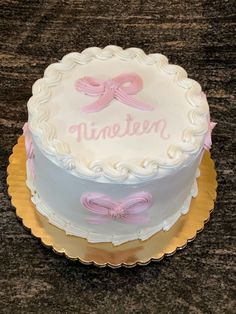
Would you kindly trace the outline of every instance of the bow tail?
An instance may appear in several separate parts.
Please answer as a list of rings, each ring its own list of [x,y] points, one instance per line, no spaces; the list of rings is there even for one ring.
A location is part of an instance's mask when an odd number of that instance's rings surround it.
[[[108,222],[112,219],[108,216],[92,216],[87,218],[88,223],[96,225],[101,224],[103,224]]]
[[[132,107],[140,109],[140,110],[149,111],[153,110],[154,108],[153,106],[149,104],[135,98],[130,95],[129,95],[125,93],[120,89],[116,91],[116,98],[123,103]]]
[[[111,102],[113,98],[113,94],[110,90],[106,90],[102,96],[96,101],[90,104],[83,107],[82,110],[82,111],[86,113],[97,112],[103,109],[108,106],[110,102]]]
[[[133,224],[144,224],[148,222],[148,220],[149,220],[147,215],[124,215],[126,216],[122,217],[122,221],[126,223]]]

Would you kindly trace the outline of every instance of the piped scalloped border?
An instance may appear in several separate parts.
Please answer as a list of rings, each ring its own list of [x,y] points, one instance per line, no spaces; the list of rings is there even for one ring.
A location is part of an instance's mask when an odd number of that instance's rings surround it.
[[[96,47],[88,48],[80,53],[75,52],[65,55],[60,62],[49,65],[44,72],[44,77],[36,81],[32,88],[33,96],[28,100],[29,120],[29,125],[34,137],[40,139],[39,145],[44,153],[52,159],[56,164],[77,176],[93,179],[104,177],[112,181],[123,181],[127,180],[131,177],[135,177],[138,181],[147,180],[155,177],[160,169],[168,170],[177,166],[184,165],[191,155],[198,153],[202,146],[203,142],[203,137],[206,133],[208,129],[208,120],[209,108],[206,99],[199,97],[197,103],[194,96],[201,93],[201,86],[194,80],[187,78],[187,74],[184,69],[176,65],[168,64],[168,60],[163,54],[145,54],[143,50],[136,48],[121,49],[121,47],[109,45],[103,49]],[[85,64],[94,59],[105,60],[112,58],[114,55],[124,61],[135,59],[147,65],[155,65],[158,71],[163,71],[173,77],[175,83],[182,88],[186,90],[186,98],[190,106],[188,117],[191,127],[184,130],[183,132],[181,145],[171,145],[167,152],[169,159],[164,163],[158,160],[145,160],[140,164],[136,164],[125,162],[119,162],[112,165],[106,162],[100,161],[94,161],[87,164],[80,160],[74,159],[71,155],[69,146],[61,140],[57,139],[56,130],[49,122],[49,112],[46,104],[50,98],[51,93],[51,89],[59,83],[64,73],[72,69],[76,66]]]
[[[118,268],[122,266],[129,268],[138,265],[146,265],[153,261],[160,261],[166,256],[171,256],[178,250],[185,248],[188,242],[193,241],[198,233],[204,229],[204,225],[209,219],[215,203],[217,184],[214,162],[210,157],[210,153],[206,151],[199,169],[201,173],[198,181],[199,193],[197,197],[192,201],[190,210],[187,214],[182,216],[179,220],[169,231],[159,232],[157,234],[145,241],[136,240],[128,242],[116,247],[109,243],[89,243],[84,239],[73,236],[67,236],[64,231],[51,225],[46,218],[39,214],[31,200],[31,194],[26,185],[26,160],[24,142],[24,138],[20,137],[17,144],[13,147],[13,153],[9,159],[9,165],[7,169],[8,177],[7,176],[8,193],[11,198],[12,205],[16,208],[16,214],[26,228],[30,231],[32,235],[41,240],[42,244],[56,253],[64,256],[73,261],[79,261],[84,264],[89,265],[93,264],[99,267],[105,267]],[[163,238],[164,234],[168,238]]]

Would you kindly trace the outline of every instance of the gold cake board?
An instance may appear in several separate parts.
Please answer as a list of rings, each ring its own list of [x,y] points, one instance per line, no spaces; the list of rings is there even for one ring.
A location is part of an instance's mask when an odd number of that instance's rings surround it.
[[[152,261],[160,261],[164,256],[168,256],[174,254],[176,250],[184,248],[187,243],[195,239],[197,233],[203,230],[205,223],[209,220],[210,214],[214,207],[214,202],[216,198],[216,192],[217,184],[214,163],[208,152],[205,153],[200,166],[201,175],[198,179],[198,196],[192,200],[189,212],[181,217],[169,231],[160,231],[145,241],[137,240],[127,242],[116,247],[111,243],[89,243],[86,239],[79,237],[67,235],[64,231],[50,224],[47,219],[38,212],[31,200],[31,194],[26,185],[26,158],[24,142],[24,137],[20,136],[17,144],[13,147],[13,152],[9,159],[7,184],[8,183],[8,192],[11,197],[12,204],[16,209],[16,215],[21,219],[24,226],[47,247],[52,248],[54,252],[65,255],[68,259],[77,260],[85,264],[94,264],[101,267],[108,266],[115,268],[122,266],[131,267],[137,265],[145,265]]]

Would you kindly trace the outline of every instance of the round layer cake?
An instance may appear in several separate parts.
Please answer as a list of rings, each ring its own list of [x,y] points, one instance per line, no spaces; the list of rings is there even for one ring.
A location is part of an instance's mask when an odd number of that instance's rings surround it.
[[[145,54],[141,49],[135,48],[123,49],[116,46],[108,46],[103,49],[95,47],[89,48],[80,53],[69,53],[60,62],[51,65],[45,70],[44,77],[33,84],[33,94],[28,103],[29,119],[24,128],[27,156],[27,183],[32,193],[32,199],[40,213],[47,217],[49,221],[69,234],[86,238],[89,242],[111,242],[116,245],[135,239],[145,240],[160,230],[168,230],[178,219],[183,214],[187,213],[192,197],[197,195],[197,182],[198,168],[204,149],[211,146],[211,130],[214,126],[209,120],[209,108],[205,95],[197,82],[188,78],[184,69],[175,65],[169,65],[166,57],[160,54]]]

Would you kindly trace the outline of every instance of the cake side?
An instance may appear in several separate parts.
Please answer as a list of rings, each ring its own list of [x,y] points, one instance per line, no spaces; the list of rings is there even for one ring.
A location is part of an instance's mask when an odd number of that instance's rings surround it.
[[[80,53],[73,53],[65,56],[60,63],[50,65],[45,71],[44,78],[37,81],[33,87],[33,95],[28,103],[30,128],[35,141],[45,155],[53,162],[72,174],[79,177],[104,182],[108,181],[134,183],[164,176],[194,160],[201,148],[209,126],[209,110],[207,102],[198,83],[187,78],[186,72],[180,67],[168,64],[167,58],[159,54],[146,55],[141,49],[131,48],[125,50],[115,46],[109,46],[103,49],[97,48],[90,48]],[[116,78],[122,67],[126,68],[130,71],[135,71],[143,80],[144,86],[142,90],[135,95],[138,101],[142,100],[155,107],[154,111],[140,110],[124,104],[117,99],[113,99],[109,106],[98,113],[82,113],[83,105],[90,102],[92,97],[77,91],[74,85],[83,76],[92,73],[96,79],[101,74],[109,77]],[[104,140],[104,130],[113,131]],[[99,138],[99,134],[103,134],[103,138]],[[78,138],[78,127],[80,132]]]
[[[161,230],[169,230],[179,218],[182,214],[186,214],[189,209],[192,197],[197,196],[197,185],[196,178],[199,174],[198,167],[201,157],[201,153],[193,163],[164,178],[155,179],[148,182],[142,182],[139,184],[133,184],[101,183],[73,176],[53,163],[41,153],[36,144],[34,143],[34,170],[32,173],[30,159],[27,160],[27,184],[31,191],[32,195],[32,200],[35,204],[38,211],[43,215],[48,218],[49,222],[65,231],[68,234],[86,238],[90,242],[112,242],[115,246],[134,239],[144,240]],[[87,197],[88,193],[94,195],[103,195],[103,202],[97,205],[104,206],[104,196],[109,199],[111,212],[114,204],[118,204],[128,198],[135,196],[135,200],[145,194],[149,196],[148,202],[141,211],[136,212],[138,206],[131,208],[134,212],[128,213],[123,211],[111,214],[102,212],[98,209],[92,210],[89,208],[88,203],[82,201],[83,197]]]

